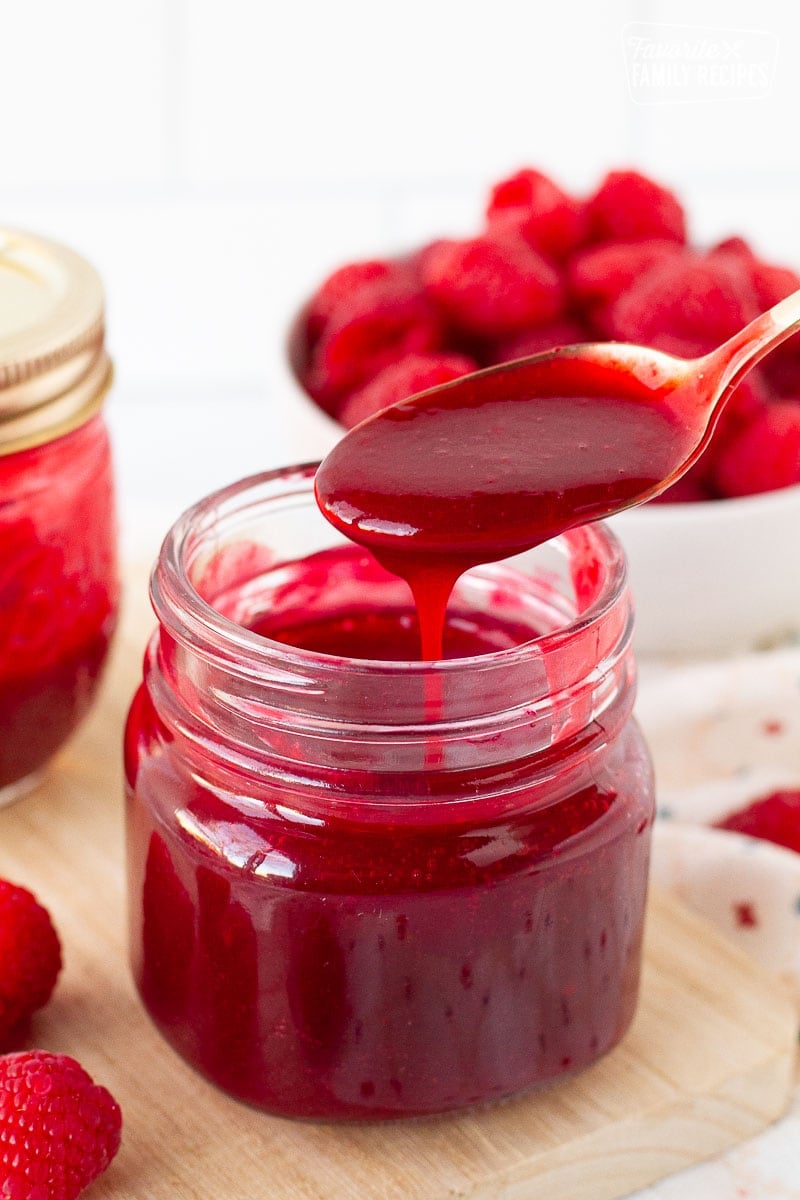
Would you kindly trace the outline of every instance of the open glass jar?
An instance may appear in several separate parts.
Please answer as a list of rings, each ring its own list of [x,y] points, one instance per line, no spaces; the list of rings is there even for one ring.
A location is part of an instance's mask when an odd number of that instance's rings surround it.
[[[101,411],[113,370],[104,346],[104,303],[101,282],[91,266],[66,247],[18,232],[0,229],[0,729],[0,806],[22,794],[36,782],[40,771],[78,723],[92,700],[116,620],[118,585],[113,487],[109,441]]]
[[[413,1117],[496,1100],[586,1067],[616,1044],[632,1020],[637,994],[653,800],[649,758],[631,714],[636,679],[630,647],[632,619],[622,551],[602,526],[578,529],[517,560],[474,570],[460,580],[450,611],[451,646],[482,645],[488,652],[434,662],[389,661],[324,652],[364,631],[362,646],[379,647],[381,628],[401,647],[411,608],[401,584],[326,524],[314,505],[312,465],[248,479],[202,501],[172,527],[152,577],[152,598],[159,621],[126,729],[131,944],[134,975],[146,1007],[166,1037],[191,1064],[235,1096],[283,1115],[328,1119]]]

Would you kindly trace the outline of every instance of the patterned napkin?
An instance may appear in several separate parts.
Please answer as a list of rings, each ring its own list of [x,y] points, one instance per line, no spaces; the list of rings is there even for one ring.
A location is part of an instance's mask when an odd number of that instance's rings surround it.
[[[800,1026],[800,854],[741,834],[710,828],[711,823],[754,800],[781,788],[800,789],[800,649],[791,648],[710,664],[670,668],[646,667],[642,673],[637,711],[655,760],[660,814],[654,837],[652,881],[670,890],[717,927],[768,970],[785,979],[797,994]],[[714,1161],[689,1170],[636,1194],[637,1200],[796,1200],[800,1197],[800,1082],[790,1112],[769,1130]]]

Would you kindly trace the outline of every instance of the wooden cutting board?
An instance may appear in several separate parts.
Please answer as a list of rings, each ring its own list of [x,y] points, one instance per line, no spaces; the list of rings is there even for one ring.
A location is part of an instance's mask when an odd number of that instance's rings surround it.
[[[60,756],[38,791],[0,814],[0,874],[31,887],[50,908],[63,940],[66,965],[54,999],[36,1021],[29,1044],[74,1055],[118,1097],[125,1119],[123,1148],[108,1174],[91,1189],[92,1200],[423,1200],[610,1200],[718,1152],[757,1132],[783,1111],[790,1093],[798,1016],[782,990],[709,927],[663,895],[651,898],[641,1003],[634,1026],[620,1047],[588,1072],[559,1087],[472,1115],[385,1126],[317,1126],[271,1118],[231,1101],[193,1073],[161,1040],[137,1003],[126,965],[120,745],[125,710],[137,679],[148,621],[140,576],[100,701],[86,726]]]

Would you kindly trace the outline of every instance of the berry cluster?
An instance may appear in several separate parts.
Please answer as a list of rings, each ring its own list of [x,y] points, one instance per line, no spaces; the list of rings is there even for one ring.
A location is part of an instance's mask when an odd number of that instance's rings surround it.
[[[672,192],[635,171],[611,171],[587,200],[573,197],[537,170],[524,169],[492,188],[482,232],[470,239],[441,239],[404,258],[350,263],[331,274],[303,310],[301,380],[308,393],[346,428],[399,399],[482,367],[579,341],[615,340],[635,342],[691,359],[708,352],[764,310],[800,287],[800,277],[789,269],[764,263],[740,237],[730,238],[703,252],[688,245],[684,209]],[[800,483],[800,341],[793,337],[748,376],[729,402],[706,452],[690,473],[665,495],[667,500],[695,500],[746,495]]]
[[[80,1065],[71,1058],[40,1051],[6,1053],[23,1040],[32,1015],[51,998],[61,967],[61,947],[48,913],[28,890],[0,879],[0,1196],[21,1200],[74,1200],[109,1164],[120,1146],[121,1118],[119,1107],[105,1088],[96,1086]]]

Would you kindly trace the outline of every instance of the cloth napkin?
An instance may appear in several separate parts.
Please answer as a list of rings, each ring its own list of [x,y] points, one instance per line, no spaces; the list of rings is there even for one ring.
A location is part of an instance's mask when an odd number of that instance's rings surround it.
[[[792,647],[709,664],[667,668],[649,665],[642,671],[637,711],[656,764],[658,818],[654,834],[652,881],[672,892],[723,932],[767,970],[787,981],[797,997],[800,1028],[800,854],[741,834],[711,828],[711,823],[752,801],[781,788],[800,788],[800,648]],[[800,1079],[788,1114],[769,1130],[711,1162],[690,1169],[636,1194],[637,1200],[798,1200],[800,1196]]]

